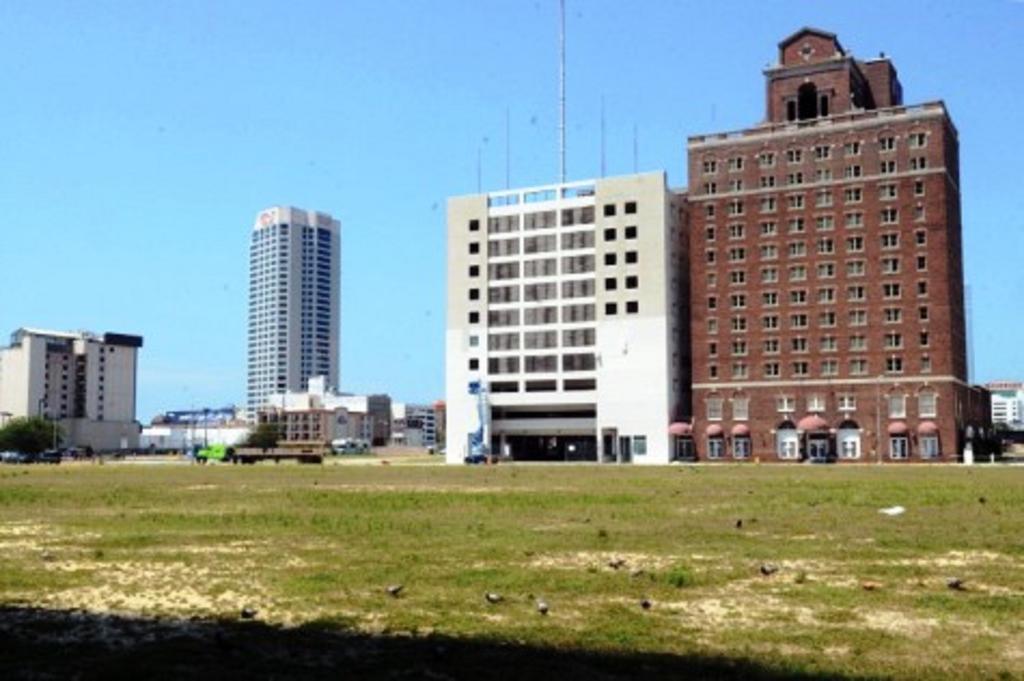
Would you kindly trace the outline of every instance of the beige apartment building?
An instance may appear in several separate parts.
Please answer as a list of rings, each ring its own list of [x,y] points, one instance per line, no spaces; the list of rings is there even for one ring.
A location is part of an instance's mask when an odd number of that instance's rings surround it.
[[[139,336],[113,333],[64,332],[22,328],[13,333],[9,347],[0,349],[0,420],[34,415],[59,420],[64,433],[63,445],[106,450],[133,448],[138,447],[140,428],[136,418],[137,353],[144,340]]]
[[[669,434],[670,423],[689,413],[688,324],[684,195],[669,188],[663,171],[450,198],[448,205],[448,311],[446,341],[447,462],[460,464],[468,454],[486,452],[518,460],[665,463],[678,457]]]

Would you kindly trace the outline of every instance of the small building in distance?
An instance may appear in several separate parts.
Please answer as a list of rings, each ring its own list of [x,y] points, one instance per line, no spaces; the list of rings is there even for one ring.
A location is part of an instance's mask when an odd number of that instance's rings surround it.
[[[232,406],[215,409],[195,409],[165,412],[154,417],[149,426],[143,427],[139,445],[141,449],[187,451],[197,446],[214,445],[238,446],[244,443],[251,428],[245,417],[244,410]]]
[[[309,379],[307,392],[288,392],[269,395],[263,407],[258,409],[255,415],[257,423],[284,423],[283,442],[288,445],[299,446],[328,445],[336,440],[361,440],[373,446],[384,446],[390,442],[392,421],[390,396],[384,394],[360,395],[337,393],[328,388],[325,377],[317,376]]]
[[[392,402],[392,428],[391,443],[396,446],[402,446],[435,450],[438,442],[437,431],[437,414],[434,405],[410,404]]]
[[[140,424],[136,420],[137,378],[137,355],[144,341],[141,336],[116,333],[64,332],[21,327],[13,333],[8,347],[0,349],[0,413],[4,421],[19,417],[39,416],[58,421],[64,433],[62,447],[89,447],[96,451],[134,449],[139,445]]]
[[[993,425],[1000,425],[1010,430],[1024,430],[1024,383],[1017,381],[994,381],[986,384],[986,388],[991,392],[991,416]]]

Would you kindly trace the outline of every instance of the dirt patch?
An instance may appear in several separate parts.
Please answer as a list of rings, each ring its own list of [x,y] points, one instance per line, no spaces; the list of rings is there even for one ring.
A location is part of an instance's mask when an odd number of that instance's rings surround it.
[[[871,629],[897,635],[912,637],[928,636],[934,632],[940,625],[939,621],[934,618],[917,617],[903,612],[891,610],[874,610],[859,613],[860,618],[864,625]]]

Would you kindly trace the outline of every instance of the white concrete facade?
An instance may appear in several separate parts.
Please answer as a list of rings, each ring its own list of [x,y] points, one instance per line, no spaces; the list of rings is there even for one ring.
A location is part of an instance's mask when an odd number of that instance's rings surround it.
[[[1024,383],[1012,381],[1002,381],[986,384],[986,388],[991,392],[991,419],[993,424],[1002,424],[1015,429],[1024,429]]]
[[[672,458],[668,425],[681,416],[689,377],[684,375],[685,244],[682,223],[683,197],[668,188],[664,172],[643,174],[451,198],[448,205],[448,309],[446,337],[446,461],[460,464],[471,450],[470,434],[480,428],[477,397],[469,394],[468,384],[478,381],[486,390],[485,422],[489,425],[483,439],[491,452],[520,460],[668,463]]]
[[[250,264],[247,403],[251,415],[266,404],[267,396],[276,392],[304,390],[311,376],[325,376],[332,387],[339,384],[341,223],[328,214],[277,205],[258,214],[252,230],[250,246]]]
[[[110,333],[101,335],[85,332],[64,332],[23,328],[12,333],[10,347],[0,349],[0,412],[5,418],[40,416],[58,420],[64,432],[64,445],[106,450],[138,447],[140,427],[136,421],[137,355],[143,339],[138,336]]]

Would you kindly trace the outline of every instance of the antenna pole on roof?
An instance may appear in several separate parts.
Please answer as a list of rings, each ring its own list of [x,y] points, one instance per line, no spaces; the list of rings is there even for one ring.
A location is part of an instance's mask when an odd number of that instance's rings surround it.
[[[606,141],[605,110],[605,99],[603,94],[601,98],[600,139],[600,175],[603,179],[606,174]]]
[[[565,0],[560,0],[560,93],[559,97],[560,115],[559,131],[560,135],[560,183],[566,183],[566,113],[565,82],[566,78],[565,43]]]

